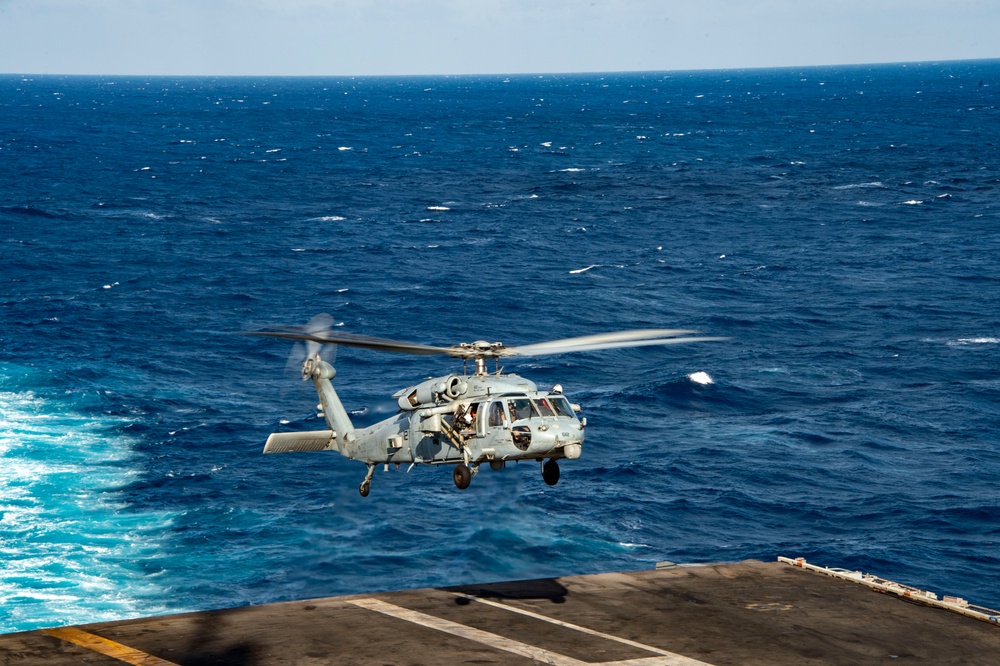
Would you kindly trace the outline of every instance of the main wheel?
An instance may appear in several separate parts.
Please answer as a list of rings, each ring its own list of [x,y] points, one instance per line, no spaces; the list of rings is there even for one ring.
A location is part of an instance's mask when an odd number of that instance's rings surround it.
[[[368,497],[370,490],[370,482],[366,480],[360,483],[359,492],[362,497]]]
[[[542,473],[543,479],[547,485],[553,486],[558,483],[560,476],[560,470],[557,461],[553,459],[551,459],[545,463],[542,468]]]
[[[453,478],[454,482],[457,488],[463,490],[469,487],[471,480],[471,472],[468,467],[468,466],[463,463],[459,463],[454,467]]]

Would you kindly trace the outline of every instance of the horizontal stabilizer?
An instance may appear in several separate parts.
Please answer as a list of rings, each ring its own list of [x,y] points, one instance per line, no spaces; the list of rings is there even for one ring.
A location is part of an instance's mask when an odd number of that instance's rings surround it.
[[[267,440],[263,453],[305,452],[310,451],[335,450],[334,432],[330,430],[317,431],[272,433]]]

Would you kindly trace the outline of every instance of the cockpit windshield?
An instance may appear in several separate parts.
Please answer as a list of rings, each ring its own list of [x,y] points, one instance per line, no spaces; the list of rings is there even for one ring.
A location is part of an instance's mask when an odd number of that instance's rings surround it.
[[[577,418],[571,405],[565,397],[557,395],[533,398],[519,397],[508,398],[506,402],[511,419],[513,421],[537,417],[543,417],[562,416],[572,418]]]
[[[565,397],[557,396],[549,396],[548,399],[553,409],[558,416],[564,416],[572,418],[575,418],[575,414],[571,406],[571,405]]]
[[[525,397],[523,398],[511,398],[507,402],[512,421],[530,418],[539,415],[537,410],[529,399]]]
[[[541,416],[553,416],[554,412],[547,399],[545,398],[539,398],[535,400],[536,406]]]

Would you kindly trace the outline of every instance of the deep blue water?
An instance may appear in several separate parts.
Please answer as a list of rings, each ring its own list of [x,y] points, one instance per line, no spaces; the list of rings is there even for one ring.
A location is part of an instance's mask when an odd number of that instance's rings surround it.
[[[908,65],[684,73],[434,78],[265,79],[0,77],[0,631],[365,591],[646,568],[663,559],[686,562],[803,556],[816,563],[858,569],[994,607],[1000,604],[1000,440],[996,433],[1000,411],[1000,61]],[[285,369],[289,344],[234,334],[267,326],[300,324],[326,310],[344,331],[443,345],[486,338],[516,344],[629,328],[691,327],[732,341],[682,347],[611,350],[506,364],[545,387],[559,381],[590,422],[583,458],[563,464],[560,485],[545,487],[534,463],[478,475],[467,492],[454,489],[449,469],[377,472],[369,498],[356,493],[365,467],[334,454],[260,455],[270,431],[317,428],[314,394]],[[458,367],[452,360],[340,349],[336,385],[358,422],[372,421],[395,390]],[[694,372],[708,372],[712,385],[690,380]]]

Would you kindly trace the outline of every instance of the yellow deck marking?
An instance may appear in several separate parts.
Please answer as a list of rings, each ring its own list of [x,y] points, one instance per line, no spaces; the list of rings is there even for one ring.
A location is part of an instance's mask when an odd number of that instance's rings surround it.
[[[700,661],[654,648],[642,647],[662,656],[626,660],[614,662],[586,662],[488,632],[416,611],[397,606],[374,598],[365,598],[347,602],[354,605],[436,630],[483,644],[493,648],[517,654],[537,661],[555,666],[712,666]],[[578,628],[567,623],[561,623],[565,627]],[[586,633],[603,634],[586,629]],[[510,606],[500,606],[510,610]]]
[[[98,653],[115,658],[134,666],[178,666],[176,663],[170,662],[118,643],[109,639],[71,627],[45,629],[40,632],[67,642],[72,643]]]

